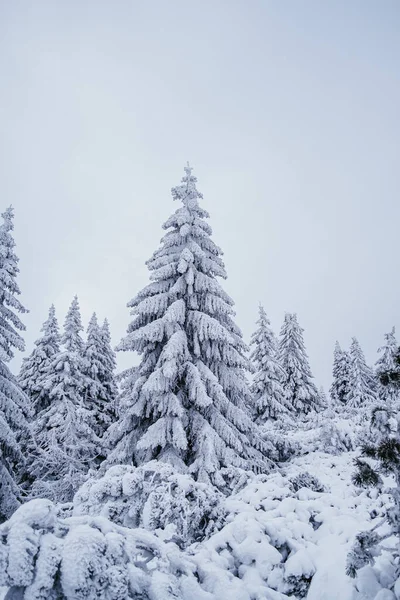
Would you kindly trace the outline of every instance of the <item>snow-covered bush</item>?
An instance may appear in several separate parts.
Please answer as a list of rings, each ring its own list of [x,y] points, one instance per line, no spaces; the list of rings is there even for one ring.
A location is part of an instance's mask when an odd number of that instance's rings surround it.
[[[296,440],[289,437],[290,436],[283,435],[278,432],[270,436],[271,441],[273,441],[275,451],[275,455],[274,457],[277,462],[287,462],[292,458],[301,454],[301,447],[300,443]]]
[[[49,500],[38,499],[30,501],[15,512],[11,519],[0,527],[0,585],[9,586],[7,600],[128,600],[219,600],[226,598],[245,600],[261,599],[288,600],[294,590],[302,594],[316,569],[307,546],[312,542],[314,531],[310,518],[315,502],[312,498],[303,506],[301,500],[292,497],[287,480],[277,473],[272,482],[257,478],[238,494],[225,501],[230,514],[225,525],[208,539],[185,550],[149,531],[127,528],[112,522],[103,516],[75,516],[63,518],[55,505]]]
[[[0,527],[0,584],[10,587],[6,599],[45,600],[124,600],[132,599],[153,600],[192,599],[206,600],[210,596],[202,592],[193,574],[196,566],[172,543],[165,543],[150,532],[140,529],[132,530],[115,525],[103,517],[73,517],[62,520],[57,518],[55,505],[49,500],[36,499],[20,507],[8,521]]]
[[[378,405],[373,408],[371,414],[371,424],[370,426],[372,435],[375,442],[382,439],[395,436],[396,434],[396,428],[397,424],[395,416],[395,412],[384,406]]]
[[[353,434],[354,428],[348,420],[340,419],[341,420],[326,421],[321,429],[321,449],[328,453],[337,454],[343,452],[355,450],[354,432]]]
[[[209,537],[186,548],[181,548],[168,537],[169,531],[148,531],[123,526],[102,516],[70,516],[70,504],[54,506],[49,500],[34,500],[21,507],[0,529],[0,585],[10,586],[7,600],[217,600],[228,598],[234,600],[299,600],[302,596],[312,600],[350,598],[351,583],[345,574],[344,555],[351,540],[361,527],[367,528],[373,511],[377,516],[388,503],[388,497],[374,499],[365,491],[357,494],[349,481],[353,455],[334,457],[320,452],[310,456],[299,457],[284,467],[286,475],[277,470],[266,476],[256,476],[238,492],[223,500],[227,515],[222,526]],[[378,594],[385,586],[384,580],[391,572],[391,582],[395,581],[396,572],[390,562],[380,574],[368,564],[357,573],[366,573],[356,581],[360,589],[366,589],[368,581],[372,581]],[[295,493],[289,481],[309,469],[326,485],[332,483],[332,492],[320,493],[304,486]],[[375,598],[369,595],[358,595],[357,600]]]
[[[298,429],[295,422],[287,418],[284,421],[280,420],[273,422],[268,420],[261,428],[261,433],[264,439],[269,441],[272,445],[274,450],[270,457],[277,462],[286,462],[302,453],[302,446],[299,440],[293,435]]]
[[[267,481],[269,476],[266,474],[255,475],[252,471],[247,471],[234,467],[227,467],[220,470],[220,478],[225,482],[225,485],[220,485],[219,490],[228,497],[238,493],[248,485],[255,481]]]
[[[292,479],[291,480],[291,486],[295,492],[302,488],[307,488],[313,491],[318,492],[325,492],[326,490],[325,486],[321,483],[317,477],[313,475],[308,472],[302,472]]]
[[[79,489],[74,498],[73,516],[89,515],[105,517],[116,524],[131,528],[142,527],[151,531],[168,528],[164,535],[173,536],[174,541],[182,545],[203,539],[209,535],[222,520],[224,513],[223,504],[224,496],[212,486],[195,482],[190,476],[176,472],[170,464],[153,461],[136,468],[125,464],[112,467],[99,479],[91,478]]]
[[[384,478],[390,477],[394,486],[384,491],[390,494],[391,501],[386,503],[383,513],[384,517],[374,528],[357,536],[353,548],[348,557],[347,566],[347,573],[351,576],[356,578],[356,590],[368,593],[354,598],[390,598],[390,593],[394,589],[396,599],[400,598],[399,558],[400,554],[400,418],[397,414],[397,431],[393,432],[390,412],[380,407],[372,411],[371,432],[375,431],[375,444],[368,441],[362,446],[362,458],[355,459],[357,470],[353,477],[353,482],[360,487],[375,487],[378,493],[382,493],[382,486],[385,482]]]

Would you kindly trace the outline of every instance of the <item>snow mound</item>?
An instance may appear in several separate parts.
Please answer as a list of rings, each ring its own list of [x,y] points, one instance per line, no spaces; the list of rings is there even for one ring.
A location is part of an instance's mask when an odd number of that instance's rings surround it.
[[[73,516],[102,516],[119,525],[131,528],[142,527],[150,531],[162,530],[159,535],[173,539],[180,547],[209,536],[221,522],[224,514],[223,503],[224,497],[214,487],[194,481],[190,476],[176,472],[171,465],[153,460],[139,467],[121,465],[112,467],[99,479],[90,479],[80,489],[74,497]]]

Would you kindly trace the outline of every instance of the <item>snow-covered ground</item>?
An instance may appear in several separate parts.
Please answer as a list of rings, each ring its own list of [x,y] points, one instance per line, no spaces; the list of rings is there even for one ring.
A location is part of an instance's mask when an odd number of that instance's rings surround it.
[[[374,499],[374,494],[357,491],[351,482],[351,476],[354,471],[353,460],[357,452],[333,456],[318,451],[293,460],[280,473],[272,474],[265,483],[254,482],[226,501],[231,513],[231,522],[209,540],[202,544],[197,556],[201,557],[203,565],[207,558],[218,565],[220,556],[229,556],[228,562],[241,579],[252,598],[265,598],[266,588],[274,588],[286,594],[307,593],[308,600],[351,600],[355,584],[345,573],[346,558],[357,533],[371,527],[371,512],[375,519],[382,507],[382,499]],[[287,482],[305,471],[317,477],[326,488],[326,492],[315,492],[304,487],[293,494]],[[286,560],[282,565],[282,555],[288,553]],[[308,581],[312,576],[311,584],[307,592]]]
[[[181,548],[162,530],[129,529],[110,522],[103,516],[76,516],[54,521],[48,501],[37,501],[35,519],[30,515],[27,505],[20,509],[21,518],[13,517],[15,533],[9,535],[10,555],[24,561],[23,573],[35,573],[33,553],[11,547],[22,531],[36,530],[35,536],[55,532],[61,568],[70,563],[69,547],[79,542],[81,555],[86,558],[80,563],[73,557],[74,570],[62,571],[62,580],[66,599],[75,600],[76,581],[85,581],[87,565],[98,563],[99,572],[105,572],[113,563],[102,564],[103,554],[91,559],[90,537],[107,545],[112,538],[119,539],[128,551],[125,563],[117,562],[122,573],[134,574],[136,585],[154,600],[165,600],[172,597],[184,600],[283,600],[289,598],[316,600],[361,600],[374,598],[381,587],[371,575],[370,593],[356,594],[353,580],[346,575],[346,560],[356,534],[371,527],[378,522],[389,499],[386,494],[379,495],[373,490],[358,490],[351,482],[356,452],[348,452],[337,456],[320,452],[312,452],[286,463],[278,472],[256,477],[239,492],[223,500],[223,524],[205,540]],[[297,486],[293,481],[306,472],[316,479],[314,488]],[[110,507],[110,494],[121,497],[115,481],[111,486],[107,501]],[[44,546],[35,541],[42,554],[42,569],[46,562]],[[14,569],[16,586],[22,569]],[[134,549],[134,567],[129,556],[129,547]],[[165,595],[167,587],[177,595]],[[154,558],[149,562],[146,546]],[[92,599],[90,584],[86,591]],[[115,552],[115,545],[108,558]]]
[[[356,490],[351,482],[351,476],[354,471],[353,460],[357,452],[335,456],[313,453],[295,460],[287,469],[288,473],[305,470],[316,476],[330,491],[319,494],[308,506],[319,513],[315,519],[322,524],[313,534],[312,538],[307,544],[307,550],[316,568],[307,596],[307,600],[351,600],[355,584],[345,573],[346,558],[357,533],[371,527],[371,513],[375,510],[380,511],[381,502],[371,498],[369,493]],[[298,493],[300,498],[305,497],[304,490]],[[304,500],[300,505],[308,502]]]

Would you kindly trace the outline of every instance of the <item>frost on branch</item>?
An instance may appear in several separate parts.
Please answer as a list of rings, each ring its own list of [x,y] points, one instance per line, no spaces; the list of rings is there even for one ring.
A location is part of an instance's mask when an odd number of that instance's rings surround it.
[[[216,489],[208,485],[195,482],[190,476],[178,473],[169,464],[152,461],[137,468],[123,465],[111,467],[101,479],[89,479],[79,490],[74,498],[73,516],[89,515],[94,516],[99,515],[107,518],[117,524],[132,528],[141,527],[151,531],[160,529],[165,530],[163,536],[173,536],[174,541],[181,546],[208,537],[220,523],[224,513],[222,502],[224,498]]]

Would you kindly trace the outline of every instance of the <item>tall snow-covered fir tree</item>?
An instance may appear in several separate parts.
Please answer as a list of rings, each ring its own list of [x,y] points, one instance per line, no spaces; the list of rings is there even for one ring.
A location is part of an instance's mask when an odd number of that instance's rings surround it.
[[[350,357],[351,361],[350,366],[349,389],[347,400],[347,406],[350,408],[357,408],[361,406],[368,408],[375,402],[377,398],[374,389],[375,384],[373,376],[372,369],[366,363],[363,351],[357,339],[353,336],[350,351]]]
[[[319,394],[314,382],[305,348],[303,337],[303,330],[298,323],[296,314],[286,313],[280,336],[278,353],[279,361],[285,372],[285,377],[284,386],[288,400],[293,410],[299,415],[306,414],[314,410],[318,410],[321,408]]]
[[[116,388],[113,376],[113,371],[115,367],[115,359],[110,343],[110,335],[108,321],[101,327],[99,326],[95,312],[90,319],[87,331],[87,339],[83,354],[83,372],[85,376],[84,391],[85,406],[91,411],[94,420],[92,424],[95,432],[101,438],[114,419],[115,410]]]
[[[333,381],[330,390],[330,396],[333,404],[346,404],[350,387],[350,377],[351,361],[350,354],[342,349],[337,341],[334,350],[333,373]]]
[[[0,228],[0,521],[10,516],[18,505],[19,491],[15,481],[16,467],[20,469],[23,462],[23,458],[21,450],[21,438],[27,439],[31,435],[26,418],[31,416],[29,400],[6,365],[14,356],[14,349],[24,351],[24,341],[19,332],[26,329],[18,315],[27,312],[17,297],[20,293],[16,278],[19,271],[18,264],[18,259],[14,251],[15,243],[12,235],[13,227],[13,210],[10,206],[2,215],[3,222]]]
[[[49,391],[45,387],[45,383],[49,375],[49,370],[55,357],[60,351],[60,335],[54,305],[52,305],[49,310],[48,318],[44,323],[41,329],[42,335],[35,343],[35,347],[30,355],[23,360],[18,380],[21,387],[30,398],[35,415],[50,405]]]
[[[66,317],[62,339],[62,349],[53,359],[45,385],[45,389],[49,393],[50,405],[41,412],[34,421],[34,435],[36,443],[33,463],[31,467],[31,475],[35,480],[31,495],[48,497],[56,501],[69,501],[80,484],[88,469],[95,466],[100,446],[100,441],[93,429],[94,414],[84,404],[85,377],[83,365],[83,341],[80,335],[82,327],[78,300],[75,296]]]
[[[253,348],[250,356],[255,368],[255,373],[251,389],[254,398],[253,402],[255,419],[260,425],[271,419],[276,420],[281,418],[288,414],[291,409],[283,385],[285,378],[285,372],[279,363],[277,357],[277,342],[264,309],[260,304],[259,311],[259,318],[257,322],[258,327],[252,336],[250,346]]]
[[[245,355],[246,349],[240,330],[233,321],[233,301],[223,290],[217,278],[227,278],[220,251],[211,238],[211,228],[207,222],[208,213],[198,205],[202,196],[198,191],[191,167],[187,166],[181,185],[172,189],[173,198],[182,204],[163,226],[167,231],[161,242],[161,246],[147,263],[152,281],[128,305],[134,318],[128,328],[128,333],[119,346],[121,351],[137,351],[141,356],[137,379],[129,399],[125,398],[124,409],[119,422],[111,428],[110,443],[114,447],[108,462],[141,463],[155,458],[169,462],[182,470],[188,470],[200,481],[224,485],[219,472],[222,467],[237,466],[256,470],[265,468],[267,462],[263,455],[267,448],[245,408],[250,404],[250,393],[245,375],[250,365]]]
[[[101,328],[101,352],[103,359],[103,365],[104,367],[101,375],[101,379],[106,392],[109,404],[110,414],[112,421],[115,420],[116,402],[118,391],[115,373],[117,365],[115,353],[111,343],[111,336],[109,323],[107,319],[105,319]]]
[[[397,359],[399,350],[395,335],[395,328],[393,327],[391,331],[384,336],[385,342],[383,346],[378,349],[380,356],[376,362],[377,392],[379,400],[384,404],[390,405],[399,401],[400,397],[399,389],[391,385],[386,385],[381,381],[387,373],[395,372],[399,367]]]

